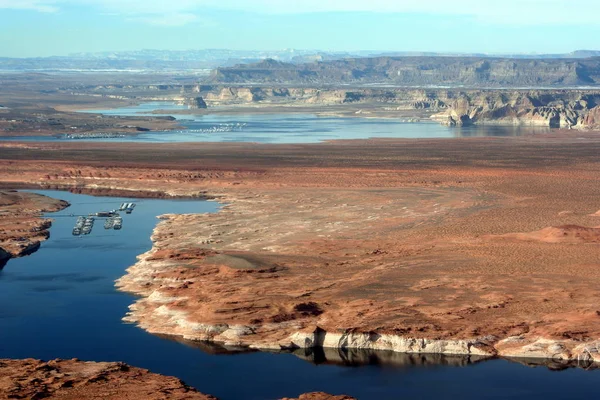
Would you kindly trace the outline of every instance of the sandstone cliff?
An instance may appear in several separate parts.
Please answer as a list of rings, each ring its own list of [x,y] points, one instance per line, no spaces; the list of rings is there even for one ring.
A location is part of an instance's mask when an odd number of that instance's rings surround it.
[[[596,92],[564,91],[551,92],[543,91],[478,91],[474,92],[461,92],[448,106],[447,110],[432,117],[435,119],[451,126],[465,126],[475,124],[529,126],[540,126],[560,128],[596,128],[600,126],[600,93]]]

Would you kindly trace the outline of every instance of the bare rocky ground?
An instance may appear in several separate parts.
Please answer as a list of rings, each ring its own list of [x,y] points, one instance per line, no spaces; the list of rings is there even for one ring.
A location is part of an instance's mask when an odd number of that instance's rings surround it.
[[[228,344],[274,349],[316,346],[369,348],[422,353],[429,352],[589,361],[598,359],[600,324],[597,306],[600,251],[597,242],[600,170],[598,133],[561,132],[551,135],[496,139],[346,141],[315,145],[188,144],[160,146],[161,158],[156,162],[156,145],[69,144],[3,145],[2,181],[93,190],[139,190],[172,195],[212,195],[226,206],[217,215],[164,215],[153,236],[155,245],[118,283],[119,288],[141,295],[126,318],[155,333],[177,335],[194,340],[213,340]]]

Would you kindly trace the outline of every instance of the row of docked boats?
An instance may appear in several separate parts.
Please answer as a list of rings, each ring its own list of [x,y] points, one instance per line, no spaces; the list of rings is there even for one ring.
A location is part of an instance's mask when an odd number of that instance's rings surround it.
[[[120,230],[122,227],[122,217],[117,216],[115,217],[111,217],[107,218],[104,224],[104,228],[108,230],[109,229]]]
[[[85,217],[79,216],[77,220],[72,232],[74,236],[87,235],[91,233],[95,221],[95,217]]]
[[[136,205],[135,203],[122,203],[119,209],[119,211],[125,211],[127,215],[128,214],[131,214]]]

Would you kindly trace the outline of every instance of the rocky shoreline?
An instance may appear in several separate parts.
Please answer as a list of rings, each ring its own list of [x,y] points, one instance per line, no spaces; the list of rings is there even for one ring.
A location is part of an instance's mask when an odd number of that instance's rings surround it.
[[[490,358],[499,357],[518,359],[546,359],[561,362],[573,362],[588,367],[590,363],[600,362],[600,340],[590,340],[583,342],[575,340],[560,340],[524,335],[512,336],[501,338],[492,335],[461,339],[440,339],[389,334],[373,331],[363,332],[352,327],[339,327],[338,332],[325,331],[314,322],[258,324],[234,324],[199,322],[190,316],[184,305],[189,299],[175,295],[171,297],[167,294],[174,289],[188,288],[191,278],[184,273],[179,265],[161,256],[170,249],[159,238],[172,235],[166,222],[178,216],[164,215],[159,218],[164,221],[158,224],[152,237],[153,247],[150,251],[139,256],[136,264],[128,269],[127,274],[115,282],[118,289],[141,296],[130,308],[123,320],[137,325],[153,334],[179,336],[186,340],[214,342],[228,346],[245,347],[262,350],[287,350],[320,348],[331,349],[362,349],[414,354],[432,354],[478,356]],[[197,257],[201,259],[213,253],[208,249],[203,249]]]
[[[59,211],[69,206],[68,202],[53,199],[32,193],[3,190],[0,194],[0,226],[1,230],[0,237],[0,267],[6,264],[9,259],[28,255],[38,250],[42,241],[46,240],[50,234],[51,220],[41,218],[42,213]]]

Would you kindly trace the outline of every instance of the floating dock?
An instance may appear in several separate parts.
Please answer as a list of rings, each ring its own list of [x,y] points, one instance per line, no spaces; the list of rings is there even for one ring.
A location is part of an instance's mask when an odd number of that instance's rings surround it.
[[[133,202],[121,203],[119,210],[102,211],[94,213],[90,213],[87,217],[83,216],[78,216],[72,232],[73,236],[89,235],[92,231],[96,217],[101,218],[107,218],[104,222],[104,229],[108,230],[111,229],[118,230],[122,229],[123,220],[118,211],[124,211],[128,214],[131,214],[136,206]]]

